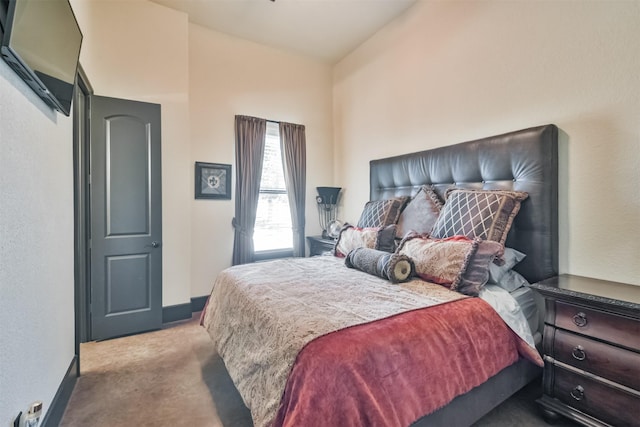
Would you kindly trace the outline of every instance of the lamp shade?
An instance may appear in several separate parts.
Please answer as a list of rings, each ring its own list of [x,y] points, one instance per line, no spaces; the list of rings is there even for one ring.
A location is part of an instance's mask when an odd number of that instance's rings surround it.
[[[317,200],[319,204],[337,204],[340,191],[341,191],[341,187],[316,187],[319,196]]]

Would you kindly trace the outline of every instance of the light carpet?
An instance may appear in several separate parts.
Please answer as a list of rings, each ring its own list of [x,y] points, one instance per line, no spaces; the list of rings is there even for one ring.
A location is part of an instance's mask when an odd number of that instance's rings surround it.
[[[161,426],[236,427],[252,426],[250,414],[233,384],[221,359],[214,350],[208,334],[198,325],[197,312],[191,320],[168,324],[162,330],[104,341],[81,344],[81,375],[77,382],[62,420],[60,426],[77,427]],[[476,423],[474,427],[515,426],[523,427],[546,426],[534,401],[540,395],[541,385],[536,381],[523,389]],[[560,420],[555,427],[575,426],[570,421]]]

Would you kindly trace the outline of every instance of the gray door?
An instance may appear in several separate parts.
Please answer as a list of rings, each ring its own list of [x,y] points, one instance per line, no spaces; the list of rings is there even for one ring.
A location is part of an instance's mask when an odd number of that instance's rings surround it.
[[[91,336],[93,341],[160,328],[162,323],[162,289],[161,160],[160,105],[105,97],[92,96],[90,100],[91,168],[90,182],[91,206],[91,233],[90,240],[91,262]]]

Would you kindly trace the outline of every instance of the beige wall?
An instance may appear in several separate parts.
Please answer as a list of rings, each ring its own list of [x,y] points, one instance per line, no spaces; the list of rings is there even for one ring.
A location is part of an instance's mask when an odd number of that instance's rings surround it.
[[[233,230],[231,224],[235,207],[235,154],[234,116],[238,114],[302,124],[306,126],[307,165],[306,224],[308,234],[318,234],[320,230],[315,201],[315,186],[333,185],[331,67],[322,63],[208,30],[196,25],[190,25],[189,38],[189,70],[192,168],[195,161],[232,164],[233,183],[231,200],[192,200],[192,265],[191,269],[192,295],[208,295],[217,273],[230,265],[233,242]]]
[[[345,187],[345,220],[357,220],[368,193],[368,160],[445,145],[546,123],[555,123],[561,130],[560,196],[561,272],[640,284],[640,193],[637,188],[640,181],[640,79],[640,2],[433,2],[421,1],[338,64],[334,70],[334,130],[336,150],[336,183]]]
[[[72,4],[84,36],[80,61],[97,95],[136,100],[160,104],[162,117],[163,292],[163,306],[169,306],[189,302],[191,296],[190,283],[191,218],[189,204],[193,188],[190,162],[188,58],[188,24],[187,15],[144,0],[72,0]]]
[[[142,0],[71,0],[85,37],[81,60],[97,94],[160,103],[162,107],[163,147],[164,305],[179,304],[209,292],[213,278],[231,260],[233,201],[194,201],[193,196],[193,161],[233,163],[233,115],[242,114],[306,124],[308,152],[307,235],[319,232],[314,200],[316,185],[340,185],[346,187],[340,217],[354,222],[368,197],[368,160],[433,147],[545,123],[555,123],[561,128],[561,270],[567,272],[640,284],[640,197],[637,188],[640,178],[640,80],[640,2],[420,2],[332,69],[325,65],[189,25],[185,15]],[[49,110],[4,62],[0,61],[0,344],[0,425],[5,425],[32,400],[43,399],[46,412],[73,356],[73,207],[72,120]]]
[[[81,61],[96,94],[158,103],[162,105],[163,241],[163,306],[187,303],[190,297],[207,295],[218,272],[230,265],[233,237],[231,222],[234,213],[235,179],[232,200],[194,200],[194,161],[234,164],[234,114],[253,115],[270,119],[304,124],[306,128],[308,157],[307,230],[316,234],[320,232],[315,204],[315,186],[333,184],[331,69],[328,65],[211,31],[188,23],[186,15],[144,0],[71,0],[85,37]]]
[[[73,165],[72,156],[72,119],[52,111],[18,76],[4,61],[0,60],[0,411],[0,426],[9,426],[19,411],[26,411],[27,405],[36,400],[43,400],[45,412],[49,410],[53,398],[74,356]]]

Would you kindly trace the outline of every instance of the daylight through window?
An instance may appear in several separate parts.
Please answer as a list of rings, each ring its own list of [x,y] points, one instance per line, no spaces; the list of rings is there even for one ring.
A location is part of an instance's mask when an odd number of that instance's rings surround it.
[[[275,250],[291,249],[293,245],[291,214],[285,182],[280,143],[279,124],[272,122],[267,122],[265,148],[259,199],[257,210],[256,223],[254,229],[254,248],[255,252]]]

